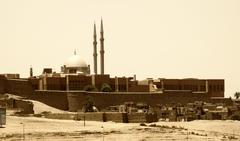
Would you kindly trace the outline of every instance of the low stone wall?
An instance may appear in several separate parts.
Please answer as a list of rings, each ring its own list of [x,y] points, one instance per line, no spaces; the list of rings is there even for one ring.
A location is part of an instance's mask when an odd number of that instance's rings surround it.
[[[108,112],[104,114],[105,118],[105,121],[110,121],[122,123],[128,123],[128,117],[127,113],[113,113],[115,112],[111,113]]]
[[[44,118],[55,119],[70,120],[75,120],[76,118],[76,116],[77,114],[72,113],[74,114],[66,113],[67,114],[63,113],[49,113],[51,114],[47,114],[43,115],[46,117]]]
[[[97,113],[88,113],[78,112],[75,119],[78,120],[84,120],[85,119],[87,121],[100,121],[104,122],[105,120],[104,113],[101,112]]]
[[[158,121],[157,116],[156,114],[135,113],[128,114],[126,113],[110,112],[102,113],[104,112],[91,113],[87,113],[79,112],[76,114],[46,114],[45,116],[46,118],[57,119],[62,119],[75,120],[96,121],[105,122],[110,121],[122,123],[147,123],[156,122]]]
[[[150,114],[145,114],[146,122],[149,123],[154,122],[158,122],[159,119],[158,118],[156,113],[148,113]]]
[[[0,107],[4,107],[8,109],[18,109],[19,113],[24,114],[33,114],[34,112],[33,107],[33,103],[25,100],[17,99],[9,98],[11,99],[4,99],[0,100]]]
[[[158,120],[158,119],[156,114],[152,114],[138,113],[130,113],[132,114],[128,114],[128,123],[146,123],[157,122]]]
[[[143,123],[147,122],[145,116],[145,114],[141,113],[131,113],[133,114],[128,114],[128,122],[131,123]]]
[[[19,113],[24,114],[34,114],[33,105],[33,103],[28,101],[20,100],[14,100],[13,108],[16,108],[20,110],[21,112]]]

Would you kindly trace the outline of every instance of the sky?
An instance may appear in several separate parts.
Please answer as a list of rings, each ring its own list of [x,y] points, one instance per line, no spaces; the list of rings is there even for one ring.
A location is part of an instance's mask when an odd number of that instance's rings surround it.
[[[73,55],[75,49],[80,56],[84,58],[87,63],[93,66],[93,27],[95,21],[98,33],[97,38],[99,39],[100,24],[101,18],[103,19],[105,44],[105,73],[115,76],[132,76],[136,73],[137,79],[152,78],[180,78],[221,79],[225,79],[225,97],[233,96],[236,91],[240,91],[240,65],[239,61],[240,45],[240,0],[136,0],[123,0],[119,1],[113,0],[40,0],[0,0],[0,73],[20,73],[21,77],[29,77],[29,67],[32,66],[34,75],[38,75],[42,73],[43,68],[49,67],[59,73],[60,68],[69,57]],[[100,48],[98,39],[98,49]]]

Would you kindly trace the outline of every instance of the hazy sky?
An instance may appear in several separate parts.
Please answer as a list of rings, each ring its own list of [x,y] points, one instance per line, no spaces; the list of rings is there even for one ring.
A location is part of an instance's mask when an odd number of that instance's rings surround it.
[[[93,23],[96,22],[98,33],[101,18],[102,16],[104,22],[105,40],[105,71],[113,76],[132,76],[136,74],[138,79],[143,79],[148,77],[159,78],[213,78],[225,79],[226,97],[233,96],[234,91],[240,91],[240,65],[239,61],[240,51],[240,0],[128,0],[59,0],[1,0],[0,3],[0,73],[20,73],[23,78],[29,76],[29,66],[33,66],[34,74],[39,75],[44,67],[51,67],[56,71],[60,71],[60,67],[69,56],[73,55],[74,49],[92,66],[93,62],[92,54],[93,48]]]

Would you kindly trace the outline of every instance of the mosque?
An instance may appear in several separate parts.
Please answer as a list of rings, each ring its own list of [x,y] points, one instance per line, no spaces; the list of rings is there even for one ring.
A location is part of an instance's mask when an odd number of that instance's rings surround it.
[[[104,35],[103,22],[101,19],[100,34],[100,73],[98,73],[98,59],[97,46],[98,44],[97,39],[96,26],[94,22],[93,39],[93,73],[91,75],[90,66],[75,50],[73,56],[69,57],[61,67],[61,72],[53,72],[51,68],[44,68],[42,74],[37,76],[33,76],[33,67],[30,68],[30,74],[29,78],[20,78],[18,74],[4,74],[0,75],[0,93],[15,93],[19,95],[26,94],[30,97],[38,95],[38,98],[45,99],[48,101],[49,97],[47,96],[51,96],[52,101],[49,101],[50,105],[55,102],[57,107],[64,102],[68,100],[68,107],[62,108],[63,109],[71,109],[71,111],[75,111],[82,106],[84,97],[89,96],[93,97],[95,104],[99,107],[103,107],[120,104],[127,101],[141,102],[145,102],[149,104],[156,104],[170,102],[190,102],[194,100],[207,99],[207,100],[216,98],[224,99],[224,79],[197,79],[193,78],[181,79],[174,79],[156,78],[158,79],[149,78],[140,81],[136,79],[136,75],[129,77],[110,77],[110,75],[104,73]],[[55,101],[64,95],[65,95],[64,100]]]

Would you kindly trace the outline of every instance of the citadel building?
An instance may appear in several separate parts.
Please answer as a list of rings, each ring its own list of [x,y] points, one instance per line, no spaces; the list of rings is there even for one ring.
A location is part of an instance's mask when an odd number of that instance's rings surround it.
[[[82,108],[87,99],[91,98],[97,108],[102,109],[108,106],[118,105],[129,101],[146,103],[150,105],[169,103],[182,103],[182,104],[199,100],[206,101],[224,101],[224,79],[195,79],[191,78],[185,79],[170,79],[160,78],[154,79],[150,78],[140,81],[136,79],[136,76],[128,77],[110,77],[110,75],[104,73],[104,36],[103,23],[101,19],[100,40],[100,73],[98,73],[97,66],[98,64],[97,39],[96,27],[94,23],[93,42],[93,68],[94,74],[90,74],[90,65],[86,63],[82,57],[75,52],[64,64],[61,68],[61,72],[53,72],[51,68],[44,68],[43,73],[38,76],[33,76],[33,69],[30,68],[30,78],[20,78],[18,74],[4,74],[0,75],[0,93],[10,93],[27,97],[33,99],[41,101],[51,106],[65,110],[76,111]]]

